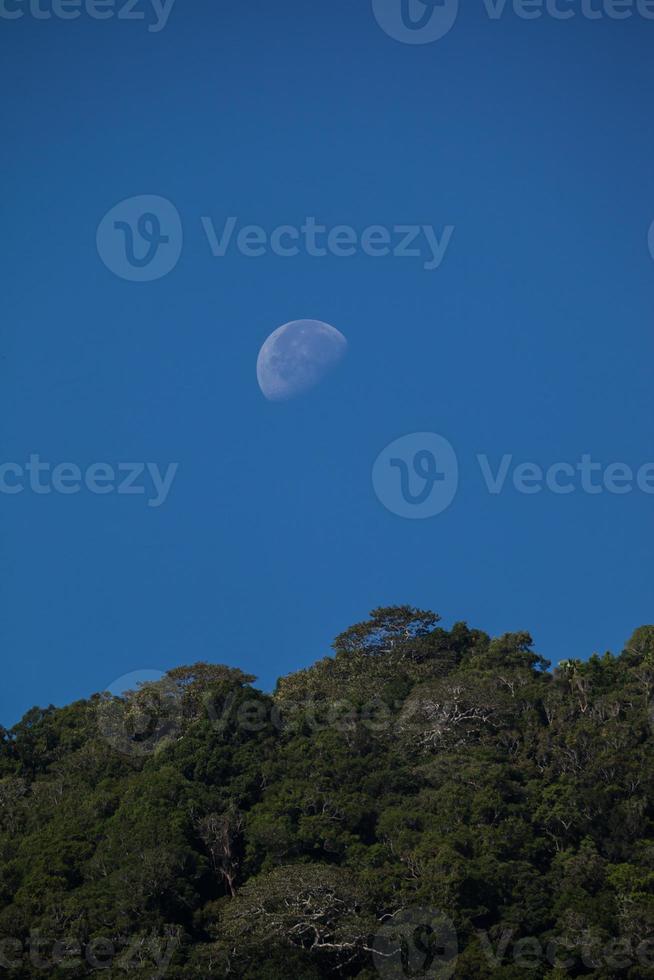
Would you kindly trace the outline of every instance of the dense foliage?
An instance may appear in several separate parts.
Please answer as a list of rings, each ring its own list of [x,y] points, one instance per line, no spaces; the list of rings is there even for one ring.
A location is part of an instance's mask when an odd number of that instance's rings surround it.
[[[423,977],[481,978],[654,977],[654,768],[650,705],[654,682],[654,626],[639,628],[622,653],[551,665],[533,652],[528,633],[508,634],[494,639],[461,623],[445,631],[434,613],[399,607],[375,610],[370,619],[337,637],[333,656],[279,681],[274,695],[261,694],[242,671],[206,663],[182,667],[119,698],[103,693],[61,709],[33,709],[11,730],[0,729],[0,969],[11,976],[79,977],[103,970],[105,975],[182,978],[230,977],[251,980]]]

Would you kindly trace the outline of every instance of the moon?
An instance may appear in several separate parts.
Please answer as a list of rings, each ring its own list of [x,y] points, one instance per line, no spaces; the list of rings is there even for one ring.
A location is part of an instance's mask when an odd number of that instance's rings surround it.
[[[321,321],[304,319],[286,323],[272,332],[261,347],[257,360],[257,378],[261,391],[269,401],[285,401],[304,393],[316,385],[341,361],[347,351],[347,341],[343,334],[332,326]]]

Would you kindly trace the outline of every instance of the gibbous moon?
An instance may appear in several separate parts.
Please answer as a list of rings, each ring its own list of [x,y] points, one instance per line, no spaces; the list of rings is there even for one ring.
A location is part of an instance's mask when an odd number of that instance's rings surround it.
[[[326,323],[316,320],[298,320],[287,323],[273,331],[261,347],[257,361],[257,379],[264,396],[271,401],[284,401],[301,394],[318,384],[342,359],[347,349],[347,340],[337,329]]]

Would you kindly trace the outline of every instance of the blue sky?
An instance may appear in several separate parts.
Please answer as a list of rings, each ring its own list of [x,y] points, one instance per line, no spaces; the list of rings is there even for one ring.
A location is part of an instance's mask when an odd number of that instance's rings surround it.
[[[178,463],[172,488],[161,507],[148,507],[147,494],[0,493],[4,673],[0,721],[10,725],[32,704],[62,703],[107,688],[121,675],[205,659],[237,665],[257,675],[263,686],[327,653],[332,636],[380,604],[412,603],[493,632],[529,629],[540,653],[555,660],[619,647],[637,625],[652,621],[653,495],[644,493],[519,493],[510,481],[499,495],[487,492],[476,456],[549,465],[582,458],[639,467],[654,460],[654,263],[647,232],[654,218],[652,20],[522,18],[510,8],[493,21],[482,4],[466,4],[449,34],[431,44],[402,44],[382,31],[368,2],[176,2],[162,31],[149,31],[147,20],[34,18],[0,19],[4,193],[2,197],[1,461],[23,465],[34,453],[51,464]],[[246,255],[233,246],[221,257],[212,256],[201,218],[221,229],[228,216],[271,232],[280,225],[301,226],[310,215],[328,227],[454,226],[443,262],[434,270],[412,256]],[[459,489],[447,510],[427,520],[402,519],[382,505],[372,486],[372,464],[387,444],[414,431],[438,433],[453,446],[459,463]],[[95,244],[99,224],[115,204],[144,194],[171,201],[184,229],[178,260],[169,273],[149,282],[128,281],[103,264]],[[258,348],[276,326],[300,317],[328,321],[348,338],[345,362],[313,391],[287,403],[268,403],[256,386]]]

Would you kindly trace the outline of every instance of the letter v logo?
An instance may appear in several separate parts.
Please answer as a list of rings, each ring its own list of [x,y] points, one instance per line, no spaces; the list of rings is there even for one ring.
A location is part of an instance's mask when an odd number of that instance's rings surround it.
[[[432,43],[446,35],[453,27],[458,14],[458,0],[373,0],[373,12],[378,23],[389,36],[403,43],[414,44]]]

